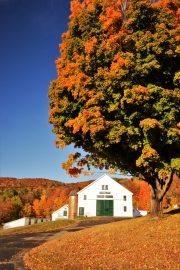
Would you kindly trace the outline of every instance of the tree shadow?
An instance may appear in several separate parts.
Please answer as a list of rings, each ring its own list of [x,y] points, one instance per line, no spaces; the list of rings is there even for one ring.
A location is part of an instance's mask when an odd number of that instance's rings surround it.
[[[164,214],[168,214],[171,215],[180,213],[180,208],[175,208],[177,209],[173,209],[169,211],[165,212],[164,213]]]

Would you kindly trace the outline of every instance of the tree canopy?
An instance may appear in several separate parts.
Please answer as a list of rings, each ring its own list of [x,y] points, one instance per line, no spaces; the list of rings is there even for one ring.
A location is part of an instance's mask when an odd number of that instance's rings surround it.
[[[80,0],[72,0],[71,5],[71,14],[67,32],[62,35],[62,42],[60,46],[60,56],[56,61],[58,77],[51,82],[50,89],[48,96],[50,100],[49,121],[54,127],[53,132],[57,135],[56,146],[63,148],[70,144],[74,144],[75,148],[82,148],[87,154],[84,158],[77,152],[70,155],[68,161],[62,165],[69,173],[79,174],[84,166],[117,170],[139,177],[148,182],[151,190],[151,196],[152,216],[161,215],[160,204],[173,179],[173,174],[180,175],[180,41],[180,0],[163,0],[153,3],[148,0],[131,0],[125,13],[122,10],[122,1],[114,0],[84,0],[81,4]],[[71,168],[76,161],[80,169]]]

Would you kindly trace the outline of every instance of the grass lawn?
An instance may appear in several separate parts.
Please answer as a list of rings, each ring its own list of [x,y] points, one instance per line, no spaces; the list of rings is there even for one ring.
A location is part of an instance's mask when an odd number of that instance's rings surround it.
[[[4,227],[0,226],[0,236],[4,235],[17,234],[29,233],[44,232],[52,231],[60,229],[77,224],[80,221],[84,220],[86,221],[94,219],[98,219],[98,217],[86,218],[80,217],[75,220],[61,219],[55,221],[51,221],[40,223],[35,224],[26,226],[24,226],[13,228],[3,230],[3,228]]]
[[[32,270],[42,270],[46,269],[51,270],[110,270],[129,270],[133,269],[142,270],[148,269],[165,270],[180,270],[180,216],[179,212],[175,212],[172,214],[165,214],[163,218],[150,220],[148,217],[144,217],[122,221],[104,225],[100,225],[92,228],[68,234],[60,238],[44,244],[31,250],[24,257],[26,265]]]
[[[43,232],[52,231],[63,228],[68,226],[72,226],[77,221],[73,220],[58,220],[56,221],[51,221],[40,223],[39,223],[32,225],[25,226],[13,228],[8,229],[4,230],[1,227],[0,230],[0,236],[4,235],[15,234],[32,233],[39,232]]]

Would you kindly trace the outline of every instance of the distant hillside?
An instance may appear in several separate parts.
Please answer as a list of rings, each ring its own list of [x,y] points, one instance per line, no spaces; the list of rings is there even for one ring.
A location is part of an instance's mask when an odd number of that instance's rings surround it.
[[[54,190],[56,188],[60,188],[60,187],[64,189],[65,188],[75,189],[79,190],[83,188],[87,185],[91,183],[93,180],[86,181],[74,183],[66,183],[54,180],[51,180],[43,178],[22,178],[22,179],[6,177],[0,177],[0,195],[2,190],[4,191],[8,189],[14,189],[19,192],[22,193],[24,189],[32,190],[32,189],[36,190],[37,189],[42,191],[48,189]]]
[[[0,187],[18,187],[22,188],[25,187],[29,187],[34,186],[32,187],[41,186],[57,186],[66,185],[62,182],[60,182],[55,180],[51,180],[43,178],[22,178],[22,179],[7,177],[0,177]]]
[[[91,183],[93,180],[81,182],[73,183],[65,183],[57,181],[41,178],[25,178],[21,179],[6,177],[0,177],[0,224],[12,220],[25,216],[44,217],[50,218],[52,212],[53,212],[68,202],[68,196],[71,190],[75,189],[80,190]]]

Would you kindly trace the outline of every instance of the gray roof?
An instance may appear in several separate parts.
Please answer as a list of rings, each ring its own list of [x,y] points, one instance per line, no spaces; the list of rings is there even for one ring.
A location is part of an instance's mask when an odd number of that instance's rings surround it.
[[[69,194],[69,196],[77,196],[77,190],[72,190]]]

